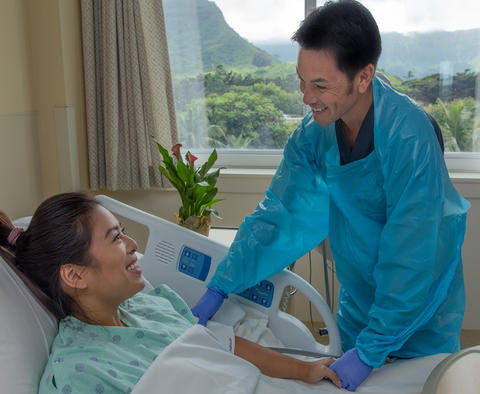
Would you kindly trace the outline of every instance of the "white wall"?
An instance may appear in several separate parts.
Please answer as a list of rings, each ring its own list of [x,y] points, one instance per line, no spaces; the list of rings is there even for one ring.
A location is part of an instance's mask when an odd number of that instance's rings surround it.
[[[22,216],[32,211],[37,205],[41,199],[41,177],[38,144],[38,117],[34,110],[33,101],[33,91],[30,71],[31,65],[25,15],[25,2],[18,0],[3,0],[0,4],[0,54],[2,59],[0,66],[0,208],[10,214],[16,216]]]

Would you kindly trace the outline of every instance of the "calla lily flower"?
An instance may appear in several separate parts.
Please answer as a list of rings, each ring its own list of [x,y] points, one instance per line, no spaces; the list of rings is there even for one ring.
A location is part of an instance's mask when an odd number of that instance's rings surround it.
[[[173,154],[177,159],[178,160],[182,160],[181,156],[180,149],[182,146],[182,144],[180,143],[176,143],[171,149],[173,153]]]
[[[194,163],[198,158],[189,152],[187,152],[187,156],[186,154],[189,164],[190,162],[190,168],[193,169],[194,167]]]

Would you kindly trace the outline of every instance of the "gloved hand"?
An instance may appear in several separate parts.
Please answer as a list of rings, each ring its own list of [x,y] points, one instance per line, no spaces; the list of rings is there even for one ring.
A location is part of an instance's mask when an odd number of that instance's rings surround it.
[[[191,310],[193,315],[199,318],[198,323],[206,327],[207,322],[218,310],[222,304],[224,299],[228,297],[224,292],[213,287],[208,287],[207,290],[202,297],[197,303]]]
[[[341,357],[328,367],[335,372],[342,382],[342,387],[350,391],[354,391],[370,374],[373,368],[362,361],[359,357],[356,349],[354,348],[348,351]]]

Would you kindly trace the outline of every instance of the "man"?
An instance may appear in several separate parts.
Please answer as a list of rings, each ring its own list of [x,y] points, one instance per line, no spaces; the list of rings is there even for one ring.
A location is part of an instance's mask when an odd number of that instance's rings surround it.
[[[286,144],[283,159],[263,200],[251,216],[245,218],[227,255],[218,266],[205,294],[192,311],[204,323],[215,313],[228,293],[239,292],[273,275],[310,250],[328,235],[335,260],[337,277],[341,285],[337,318],[345,354],[330,367],[338,374],[344,387],[352,391],[367,378],[373,368],[381,366],[388,357],[408,358],[458,350],[460,329],[465,305],[461,253],[469,204],[456,192],[448,176],[442,153],[441,136],[437,135],[427,114],[414,102],[374,76],[381,50],[381,42],[377,25],[369,11],[357,1],[327,2],[308,17],[292,38],[300,44],[297,69],[304,102],[311,110]]]

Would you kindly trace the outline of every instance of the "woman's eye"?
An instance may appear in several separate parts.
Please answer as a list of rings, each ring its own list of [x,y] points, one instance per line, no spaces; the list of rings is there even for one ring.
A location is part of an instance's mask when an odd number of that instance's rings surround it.
[[[119,232],[115,235],[114,240],[115,241],[120,240],[122,235],[125,235],[126,233],[125,229],[126,228],[122,227]]]

